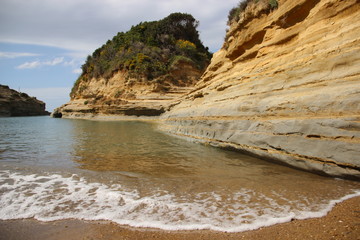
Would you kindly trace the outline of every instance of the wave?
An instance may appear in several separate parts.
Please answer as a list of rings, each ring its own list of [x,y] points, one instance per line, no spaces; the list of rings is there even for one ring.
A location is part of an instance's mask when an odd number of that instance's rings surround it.
[[[340,198],[329,200],[325,203],[312,203],[307,205],[291,202],[284,198],[280,204],[279,200],[248,189],[244,189],[225,196],[217,192],[203,192],[191,197],[185,195],[179,195],[160,189],[155,189],[149,194],[144,194],[137,189],[130,189],[120,184],[108,184],[89,181],[84,177],[74,174],[70,176],[64,176],[60,174],[23,174],[6,170],[0,172],[0,220],[32,218],[42,221],[50,221],[66,219],[101,220],[107,220],[123,225],[128,225],[134,227],[144,227],[157,228],[165,230],[192,230],[205,229],[228,232],[239,232],[291,221],[293,219],[304,219],[324,216],[338,203],[350,198],[360,195],[360,191],[355,191]]]

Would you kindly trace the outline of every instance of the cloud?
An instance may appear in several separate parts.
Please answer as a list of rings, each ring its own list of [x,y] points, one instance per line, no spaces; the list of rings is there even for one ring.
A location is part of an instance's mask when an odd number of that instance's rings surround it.
[[[82,69],[80,67],[83,63],[84,62],[84,58],[79,59],[75,58],[74,58],[69,61],[65,61],[64,60],[63,65],[67,67],[71,67],[72,69],[72,73],[76,74],[80,74],[82,73]]]
[[[0,17],[0,42],[26,43],[60,47],[71,50],[85,52],[90,55],[95,49],[99,47],[119,32],[124,31],[128,31],[132,26],[145,21],[152,21],[161,19],[173,12],[184,12],[192,14],[200,23],[199,29],[201,38],[205,45],[214,51],[221,47],[225,33],[227,16],[230,9],[237,4],[239,0],[158,0],[135,0],[131,1],[119,0],[64,0],[60,1],[42,0],[1,0]]]
[[[26,62],[16,67],[18,69],[31,69],[36,68],[41,66],[41,62],[37,61],[32,61],[34,62]]]
[[[76,68],[78,69],[74,69],[72,72],[76,74],[81,74],[82,73],[82,69],[80,68]]]
[[[3,58],[10,58],[10,59],[22,57],[27,57],[40,56],[40,54],[31,53],[23,52],[0,52],[0,59]]]
[[[51,61],[49,61],[43,62],[43,66],[44,65],[54,66],[59,64],[63,62],[64,58],[63,57],[60,57],[56,58]]]
[[[79,68],[79,66],[81,66],[84,62],[84,58],[76,59],[78,58],[73,58],[69,61],[64,61],[63,64],[65,66],[69,66],[75,68]]]
[[[38,60],[36,61],[30,62],[26,62],[16,67],[16,69],[31,69],[38,68],[42,66],[54,66],[59,64],[63,62],[64,58],[63,57],[59,57],[49,61],[44,61],[42,62]]]

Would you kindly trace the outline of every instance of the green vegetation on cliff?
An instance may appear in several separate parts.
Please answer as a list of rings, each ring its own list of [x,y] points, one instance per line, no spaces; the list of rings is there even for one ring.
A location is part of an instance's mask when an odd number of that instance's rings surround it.
[[[86,61],[82,68],[82,74],[74,85],[71,95],[76,91],[80,81],[86,81],[92,78],[97,78],[102,77],[107,79],[113,76],[113,74],[121,70],[128,71],[129,77],[145,79],[148,81],[166,75],[180,61],[189,63],[200,70],[205,70],[211,59],[211,53],[204,46],[199,38],[199,34],[197,30],[198,22],[192,15],[180,13],[174,13],[159,21],[144,22],[132,27],[127,33],[119,32],[112,40],[108,40],[103,46],[94,51],[93,56],[88,56]]]
[[[228,16],[228,20],[227,24],[230,26],[234,21],[239,21],[241,13],[244,12],[247,7],[250,3],[258,4],[262,4],[267,5],[267,6],[266,10],[270,11],[274,9],[278,8],[278,1],[276,0],[241,0],[236,7],[232,8],[229,12]]]

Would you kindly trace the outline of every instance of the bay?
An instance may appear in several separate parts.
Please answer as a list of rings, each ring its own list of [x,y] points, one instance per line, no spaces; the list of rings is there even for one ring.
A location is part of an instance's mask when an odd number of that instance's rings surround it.
[[[152,227],[169,230],[206,229],[235,232],[253,229],[291,220],[323,216],[337,203],[350,197],[360,195],[360,184],[356,182],[320,176],[279,165],[239,153],[195,143],[191,141],[171,136],[158,130],[157,123],[134,121],[100,121],[57,119],[46,117],[20,117],[18,118],[0,118],[0,219],[5,220],[25,218],[33,218],[43,221],[66,219],[107,220],[122,224],[138,227]]]

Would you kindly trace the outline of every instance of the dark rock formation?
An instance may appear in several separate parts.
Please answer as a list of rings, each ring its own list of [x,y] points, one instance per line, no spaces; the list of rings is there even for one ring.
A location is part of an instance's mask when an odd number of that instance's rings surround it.
[[[8,86],[0,85],[0,117],[24,116],[33,116],[50,115],[45,109],[45,103],[33,97],[28,96],[26,93],[21,93],[11,89]]]

